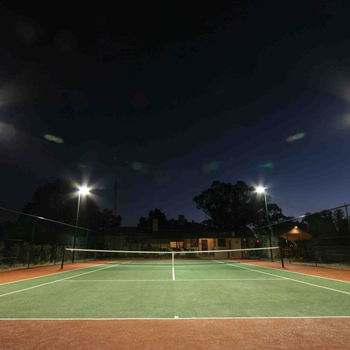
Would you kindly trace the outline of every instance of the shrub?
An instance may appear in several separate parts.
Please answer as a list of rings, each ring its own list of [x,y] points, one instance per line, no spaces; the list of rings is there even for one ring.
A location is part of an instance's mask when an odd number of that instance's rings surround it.
[[[0,242],[0,262],[1,262],[4,256],[4,242]]]
[[[44,244],[43,246],[42,244],[40,255],[40,262],[43,263],[47,263],[51,261],[53,259],[51,258],[52,246],[49,244]]]
[[[9,252],[9,265],[10,267],[14,265],[19,261],[20,253],[20,248],[21,248],[19,244],[13,244],[10,249]]]
[[[53,254],[56,254],[56,259],[54,259],[58,262],[60,262],[62,260],[63,254],[63,249],[61,246],[57,246],[55,247],[56,253]]]
[[[20,248],[19,255],[18,259],[23,265],[28,264],[29,260],[29,256],[30,248],[31,247],[30,243],[26,242],[24,242],[21,246]]]
[[[34,265],[39,263],[40,257],[41,247],[40,245],[32,244],[31,247],[30,255],[31,257],[31,261]]]
[[[2,264],[3,266],[4,260],[4,245],[5,247],[4,242],[0,242],[0,268]]]

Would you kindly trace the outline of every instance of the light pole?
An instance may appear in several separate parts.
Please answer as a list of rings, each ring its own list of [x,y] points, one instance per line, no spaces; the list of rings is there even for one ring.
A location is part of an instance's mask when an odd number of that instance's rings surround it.
[[[86,195],[90,193],[88,188],[85,185],[84,187],[80,187],[78,193],[78,203],[77,208],[76,223],[75,236],[74,234],[73,248],[74,250],[76,246],[76,239],[78,226],[79,216],[80,205],[81,195]],[[72,259],[72,263],[74,263],[75,251],[73,250]]]
[[[269,243],[271,248],[272,246],[271,238],[272,226],[271,228],[268,214],[268,212],[267,200],[265,188],[260,186],[261,187],[257,187],[256,190],[257,193],[264,193],[265,207],[266,217],[267,225],[268,225],[270,230],[269,235]],[[273,257],[272,250],[271,251],[271,261],[273,261]]]

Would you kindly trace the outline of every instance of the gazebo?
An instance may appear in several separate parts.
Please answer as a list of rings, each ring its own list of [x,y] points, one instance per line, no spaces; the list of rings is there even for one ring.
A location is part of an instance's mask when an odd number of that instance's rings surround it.
[[[295,226],[294,228],[287,232],[279,236],[286,239],[286,242],[290,241],[294,241],[307,240],[311,238],[313,236],[312,235],[299,228],[297,227],[299,226]],[[290,255],[290,249],[288,244],[287,242],[288,252],[289,262],[291,262]]]

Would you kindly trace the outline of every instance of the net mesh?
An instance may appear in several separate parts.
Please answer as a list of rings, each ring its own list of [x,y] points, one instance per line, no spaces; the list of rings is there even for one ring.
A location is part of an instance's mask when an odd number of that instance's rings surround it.
[[[71,254],[75,252],[75,262],[79,263],[100,264],[117,264],[126,263],[129,265],[167,265],[171,266],[178,265],[192,265],[216,263],[228,261],[233,262],[245,259],[268,260],[272,255],[276,261],[281,258],[279,247],[269,247],[265,248],[241,249],[202,251],[129,251],[107,250],[77,249],[67,248],[62,261],[62,269],[64,264],[71,263]]]

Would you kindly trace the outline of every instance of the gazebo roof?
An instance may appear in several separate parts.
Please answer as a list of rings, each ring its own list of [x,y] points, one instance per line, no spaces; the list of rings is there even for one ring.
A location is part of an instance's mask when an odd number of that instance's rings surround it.
[[[279,236],[291,241],[298,240],[306,240],[311,238],[312,237],[311,234],[308,233],[296,226],[294,228],[287,232]]]

